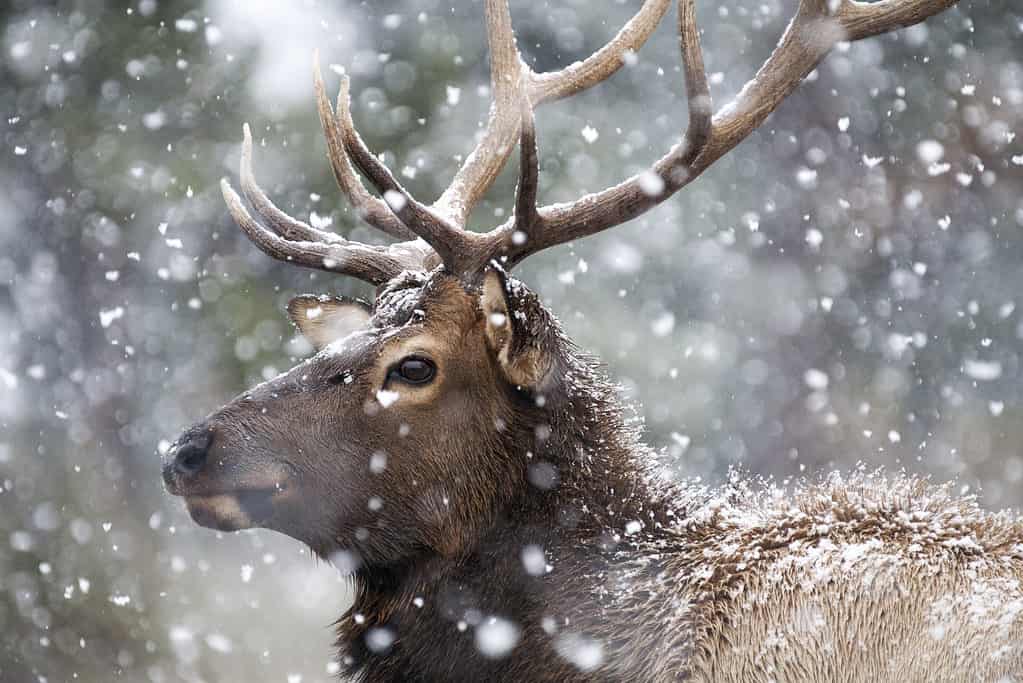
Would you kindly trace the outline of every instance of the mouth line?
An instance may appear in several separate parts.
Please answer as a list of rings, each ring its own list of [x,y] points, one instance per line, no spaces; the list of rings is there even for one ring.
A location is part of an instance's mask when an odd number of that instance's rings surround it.
[[[206,490],[199,492],[184,492],[179,495],[187,500],[196,500],[213,499],[222,497],[233,496],[241,498],[273,498],[285,494],[289,488],[276,484],[273,485],[264,487],[243,487],[228,489]]]

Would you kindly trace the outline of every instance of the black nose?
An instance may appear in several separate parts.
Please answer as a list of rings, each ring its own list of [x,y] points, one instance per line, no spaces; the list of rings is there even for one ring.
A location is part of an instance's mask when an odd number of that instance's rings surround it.
[[[208,428],[193,428],[184,434],[173,448],[173,459],[164,466],[164,478],[168,481],[173,478],[187,479],[192,477],[202,470],[207,460],[209,449],[213,439],[213,432]]]

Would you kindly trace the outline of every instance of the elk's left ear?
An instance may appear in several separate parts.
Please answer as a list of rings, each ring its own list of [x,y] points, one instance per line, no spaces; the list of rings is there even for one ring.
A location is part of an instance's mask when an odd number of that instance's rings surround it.
[[[362,301],[337,297],[306,295],[295,296],[288,304],[289,317],[303,335],[318,351],[333,342],[344,337],[365,325],[371,315],[370,307]]]
[[[515,284],[500,267],[493,266],[485,273],[481,296],[481,306],[485,319],[486,338],[489,346],[496,355],[499,364],[507,380],[513,384],[529,390],[541,390],[554,364],[551,351],[555,346],[547,338],[551,325],[547,324],[545,312],[532,293],[524,290],[516,292]]]

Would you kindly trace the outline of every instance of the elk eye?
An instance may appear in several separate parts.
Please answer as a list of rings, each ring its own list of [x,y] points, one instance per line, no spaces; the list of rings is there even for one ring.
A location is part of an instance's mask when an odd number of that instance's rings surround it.
[[[432,362],[426,359],[418,357],[409,357],[402,360],[396,367],[392,369],[390,375],[393,377],[410,384],[424,384],[432,380],[435,376],[436,368]]]

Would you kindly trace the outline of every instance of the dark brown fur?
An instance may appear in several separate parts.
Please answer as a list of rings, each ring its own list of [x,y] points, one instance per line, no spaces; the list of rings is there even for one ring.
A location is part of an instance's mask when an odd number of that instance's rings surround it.
[[[915,679],[938,668],[956,681],[958,648],[983,641],[971,654],[992,675],[1019,672],[1023,529],[1015,518],[982,513],[974,502],[914,480],[856,475],[801,489],[788,498],[771,489],[759,492],[740,482],[716,492],[654,474],[655,456],[637,440],[636,431],[596,363],[576,351],[551,315],[525,287],[492,269],[479,291],[443,274],[405,274],[382,287],[366,325],[289,372],[241,396],[185,435],[212,433],[209,459],[201,472],[185,477],[168,465],[168,486],[186,498],[197,522],[221,528],[265,525],[306,542],[322,557],[354,559],[355,604],[338,623],[338,644],[346,671],[360,681],[529,681],[820,680],[848,667],[848,680]],[[1000,603],[979,622],[949,616],[950,641],[935,640],[931,604],[937,599],[985,601],[993,593]],[[388,368],[407,353],[429,355],[438,365],[437,379],[422,387],[401,387],[388,380]],[[303,298],[291,308],[301,328],[303,310],[312,306],[316,331],[327,326],[320,315],[358,314],[351,303]],[[495,619],[515,633],[507,652],[480,651]],[[244,501],[266,487],[269,472],[278,490],[261,507]],[[522,559],[525,548],[542,549],[544,569]],[[372,473],[368,464],[381,448],[387,452],[387,468]],[[901,642],[913,646],[913,660],[890,660]]]

